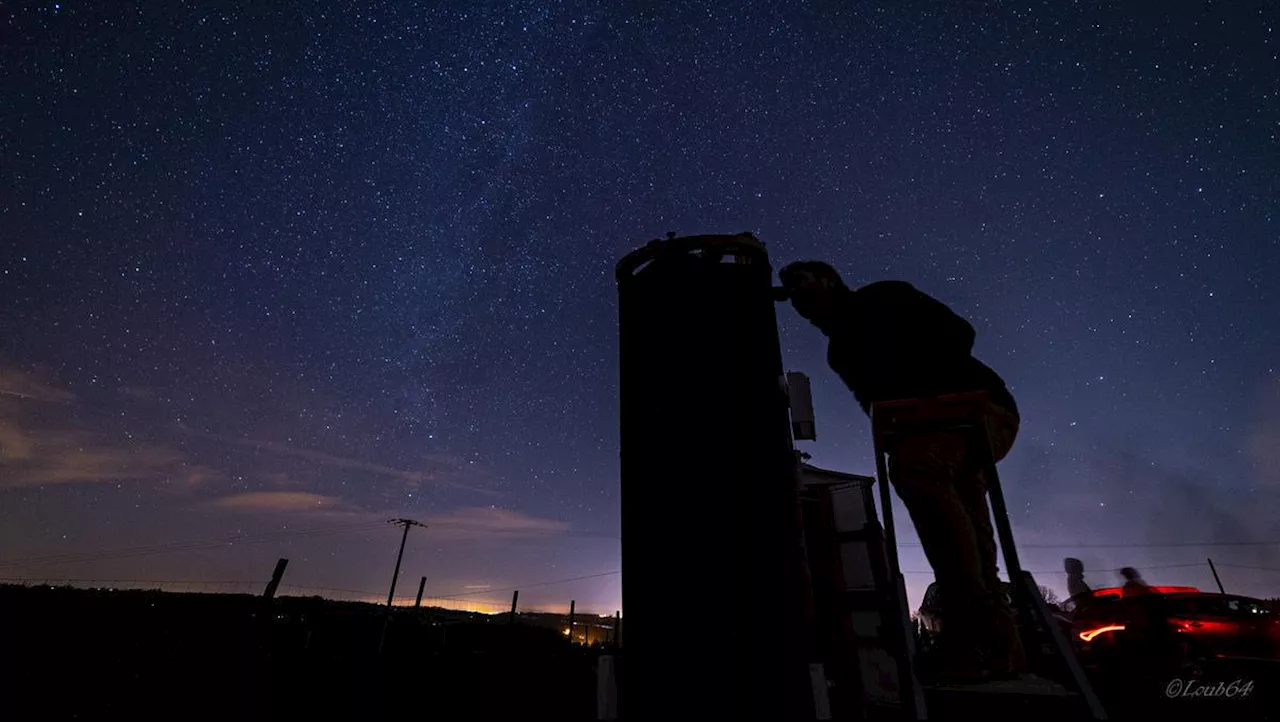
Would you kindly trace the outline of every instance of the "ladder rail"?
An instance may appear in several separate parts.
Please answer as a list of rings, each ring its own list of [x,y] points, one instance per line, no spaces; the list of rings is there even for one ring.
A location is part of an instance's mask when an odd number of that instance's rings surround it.
[[[983,455],[980,461],[997,536],[1014,597],[1015,609],[1025,628],[1034,629],[1037,622],[1047,630],[1054,650],[1064,663],[1074,685],[1083,698],[1093,719],[1106,720],[1107,716],[1070,643],[1051,615],[1032,574],[1022,569],[1002,488],[990,445],[990,435],[983,410],[987,402],[985,392],[947,397],[950,411],[967,404],[977,415],[944,417],[935,422],[926,418],[934,430],[978,430]],[[900,567],[893,519],[891,481],[889,477],[884,437],[899,430],[886,428],[893,424],[892,411],[929,401],[904,400],[873,404],[871,414],[876,470],[890,571],[897,587],[896,593],[903,607],[903,617],[909,625],[904,579]],[[907,632],[907,652],[911,683],[920,699],[917,719],[924,719],[923,692],[915,676],[914,643]]]
[[[913,719],[922,720],[928,719],[923,687],[916,673],[914,636],[911,625],[909,603],[906,595],[905,578],[901,571],[893,517],[892,494],[888,481],[886,453],[881,434],[873,432],[873,442],[880,499],[884,550],[888,565],[888,582],[892,587],[893,601],[896,608],[894,618],[901,632],[900,639],[902,654],[899,665],[900,686],[905,688],[902,698],[905,710]],[[875,410],[873,406],[872,417],[873,431],[876,427]]]
[[[1094,719],[1101,720],[1107,719],[1105,712],[1075,653],[1074,648],[1052,616],[1032,574],[1022,569],[1014,540],[1001,483],[994,459],[990,459],[988,455],[984,472],[987,476],[987,490],[1009,579],[1019,581],[1012,585],[1014,594],[1021,597],[1014,600],[1046,628],[1056,652],[1065,664],[1073,682],[1084,698]]]
[[[1022,569],[1014,540],[1010,521],[996,464],[988,455],[984,472],[987,476],[987,490],[1009,579],[1020,582],[1012,585],[1014,594],[1022,597],[1014,600],[1043,625],[1049,634],[1053,647],[1065,664],[1074,684],[1083,696],[1094,718],[1100,720],[1108,719],[1103,708],[1083,670],[1072,646],[1050,613],[1047,605],[1032,574]]]
[[[893,512],[892,493],[888,480],[886,451],[883,447],[881,434],[873,433],[873,445],[875,457],[881,508],[882,526],[888,558],[890,575],[894,577],[901,575]],[[873,429],[875,422],[873,418]]]
[[[1100,700],[1097,696],[1068,640],[1051,616],[1046,603],[1032,574],[1025,571],[1019,576],[1020,584],[1014,584],[1015,590],[1021,586],[1026,597],[1033,601],[1035,615],[1042,620],[1050,636],[1054,647],[1065,664],[1074,683],[1085,702],[1093,719],[1104,720],[1108,719]]]
[[[896,623],[901,631],[902,656],[899,665],[899,676],[902,687],[906,687],[901,698],[907,713],[915,719],[928,719],[928,710],[924,702],[924,687],[915,673],[915,637],[911,624],[910,604],[906,598],[906,580],[897,557],[897,537],[893,530],[893,494],[888,485],[888,470],[881,435],[872,433],[872,442],[876,456],[876,472],[881,500],[882,533],[884,537],[884,555],[888,560],[888,582],[892,585],[893,603]]]
[[[983,472],[986,477],[986,491],[993,515],[999,543],[1009,580],[1021,577],[1023,571],[1014,540],[1006,504],[995,461],[991,458],[989,443],[983,446],[986,455],[983,461]],[[983,429],[985,439],[985,425]]]

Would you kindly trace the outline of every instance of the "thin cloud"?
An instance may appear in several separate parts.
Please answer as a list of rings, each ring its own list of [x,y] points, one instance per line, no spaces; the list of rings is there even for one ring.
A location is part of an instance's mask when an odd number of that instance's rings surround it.
[[[195,478],[207,477],[209,470],[189,466],[183,453],[167,447],[130,441],[110,442],[93,433],[73,430],[25,430],[11,421],[2,421],[0,425],[0,488],[14,488],[39,485],[139,481],[174,481],[187,486]]]
[[[27,400],[55,403],[69,403],[75,401],[75,395],[70,392],[38,379],[34,375],[9,367],[0,367],[0,395]]]
[[[444,477],[457,472],[447,459],[432,459],[439,468],[430,470],[408,470],[356,459],[347,458],[313,450],[300,448],[276,442],[254,440],[202,432],[182,427],[183,432],[195,437],[244,447],[282,456],[300,459],[329,467],[361,471],[399,480],[413,487],[428,484],[445,486],[498,497],[498,492],[457,482]]]
[[[255,512],[336,512],[354,510],[349,504],[336,497],[298,491],[259,491],[238,493],[210,501],[209,505],[218,508],[238,511]]]
[[[195,464],[193,465],[184,465],[179,475],[173,479],[177,483],[186,490],[198,489],[225,480],[225,475],[217,469],[203,465]]]
[[[0,419],[0,463],[23,461],[30,459],[35,452],[35,440],[16,425]]]
[[[47,381],[41,376],[6,366],[0,367],[0,443],[0,490],[41,485],[147,481],[171,483],[176,487],[186,487],[211,479],[212,469],[189,465],[185,454],[176,449],[124,436],[101,433],[65,420],[56,424],[33,422],[47,415],[39,404],[74,404],[76,395]]]
[[[276,472],[263,474],[263,480],[267,486],[284,489],[294,489],[299,488],[305,485],[304,481],[286,473]]]
[[[568,523],[552,519],[533,516],[511,510],[488,506],[459,508],[445,514],[430,516],[424,520],[433,535],[440,538],[463,539],[526,538],[552,536],[565,536],[572,529]]]

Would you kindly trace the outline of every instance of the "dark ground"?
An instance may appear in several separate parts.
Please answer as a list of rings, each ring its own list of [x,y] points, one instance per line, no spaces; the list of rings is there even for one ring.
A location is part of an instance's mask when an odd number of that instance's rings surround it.
[[[1190,719],[1223,722],[1227,720],[1280,720],[1280,663],[1273,661],[1243,660],[1214,660],[1202,666],[1171,670],[1135,659],[1127,664],[1109,665],[1101,669],[1091,669],[1090,674],[1109,714],[1115,719]]]
[[[377,652],[386,612],[372,605],[284,597],[267,606],[253,596],[0,587],[0,636],[6,666],[1,697],[9,719],[219,719],[369,719],[410,714],[433,719],[522,719],[589,720],[595,717],[594,658],[598,651],[571,645],[558,631],[525,623],[508,624],[505,618],[437,610],[396,610],[382,655]]]
[[[595,720],[595,660],[602,650],[570,645],[560,631],[563,621],[553,615],[530,615],[510,625],[506,617],[429,609],[397,609],[379,655],[386,609],[368,604],[335,602],[314,598],[281,598],[268,605],[255,596],[0,586],[0,641],[4,662],[0,691],[5,719],[175,719],[190,720],[373,719],[407,716],[440,720]],[[1280,719],[1280,671],[1274,663],[1219,661],[1202,670],[1160,670],[1141,659],[1113,659],[1090,673],[1112,719]],[[1072,713],[1058,701],[1005,699],[1008,713],[1018,718],[1065,719]]]

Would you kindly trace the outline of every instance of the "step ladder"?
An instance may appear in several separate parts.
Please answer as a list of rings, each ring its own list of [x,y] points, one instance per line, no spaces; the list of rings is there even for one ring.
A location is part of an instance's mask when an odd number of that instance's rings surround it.
[[[929,708],[948,718],[974,710],[980,714],[1007,713],[1020,716],[1055,717],[1047,711],[1077,719],[1107,719],[1104,711],[1074,652],[1074,648],[1051,614],[1031,573],[1024,570],[1020,564],[995,463],[986,463],[987,491],[997,536],[1012,589],[1013,602],[1029,660],[1047,660],[1058,683],[1039,684],[1018,682],[926,687],[921,684],[904,577],[900,568],[893,516],[893,491],[886,458],[898,440],[908,435],[948,431],[974,434],[974,446],[991,458],[986,412],[989,403],[985,392],[924,399],[883,402],[872,405],[871,414],[876,470],[890,581],[889,593],[895,595],[903,638],[899,640],[904,715],[913,719],[928,719]],[[1070,697],[1074,704],[1064,704],[1063,696]]]
[[[898,720],[904,718],[904,709],[914,709],[910,694],[916,688],[902,683],[903,642],[901,608],[886,590],[892,589],[882,529],[878,521],[874,497],[876,478],[826,470],[801,464],[801,499],[812,591],[816,659],[821,663],[827,684],[827,704],[831,720]]]

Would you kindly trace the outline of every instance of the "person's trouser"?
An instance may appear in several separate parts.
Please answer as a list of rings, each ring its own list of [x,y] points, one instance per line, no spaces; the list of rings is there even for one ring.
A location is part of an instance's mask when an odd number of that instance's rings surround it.
[[[940,625],[946,648],[960,656],[952,659],[973,659],[972,663],[989,669],[1018,671],[1024,663],[1016,619],[999,581],[996,541],[986,496],[985,466],[1004,457],[1012,446],[1021,421],[1015,411],[990,404],[987,421],[991,458],[981,447],[980,433],[952,431],[908,435],[897,439],[888,451],[890,478],[911,517],[938,584]]]

